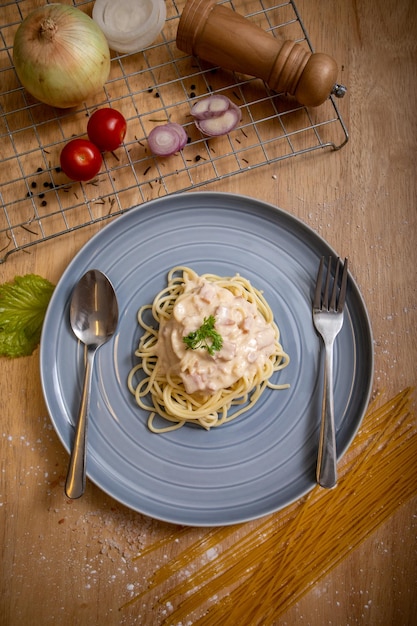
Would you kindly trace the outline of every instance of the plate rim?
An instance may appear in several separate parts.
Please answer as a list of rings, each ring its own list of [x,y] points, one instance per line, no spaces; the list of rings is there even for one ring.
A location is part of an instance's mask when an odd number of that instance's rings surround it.
[[[334,255],[339,256],[329,243],[309,225],[300,218],[273,204],[248,195],[237,194],[232,192],[202,191],[188,191],[171,194],[151,200],[131,208],[96,233],[81,247],[68,264],[62,273],[55,288],[47,309],[41,334],[39,359],[42,391],[45,403],[54,429],[67,452],[71,451],[70,447],[51,412],[51,408],[45,383],[44,368],[44,355],[48,322],[56,300],[62,298],[59,287],[63,285],[81,258],[94,247],[95,243],[118,225],[122,225],[127,220],[141,221],[142,212],[151,208],[156,212],[160,204],[169,206],[167,210],[172,211],[168,204],[170,200],[182,203],[180,199],[194,197],[196,204],[201,197],[213,201],[217,198],[225,202],[227,198],[251,204],[251,214],[254,210],[254,206],[261,206],[276,215],[290,225],[308,235],[313,242],[326,248]],[[361,414],[352,433],[338,453],[339,462],[350,446],[359,429],[367,410],[373,388],[374,366],[374,347],[372,327],[370,318],[363,295],[349,271],[351,282],[362,309],[363,322],[369,344],[366,349],[369,368]],[[304,491],[298,493],[284,505],[267,512],[245,516],[240,519],[227,520],[216,523],[189,523],[180,516],[176,519],[157,515],[133,506],[113,493],[106,490],[95,478],[90,476],[87,471],[88,478],[106,494],[130,509],[142,514],[165,522],[193,526],[220,526],[247,522],[277,511],[299,499],[311,490],[315,485],[308,486]],[[191,206],[182,206],[181,209],[193,210]],[[71,283],[75,284],[77,278],[75,278]],[[310,240],[308,244],[310,249]]]

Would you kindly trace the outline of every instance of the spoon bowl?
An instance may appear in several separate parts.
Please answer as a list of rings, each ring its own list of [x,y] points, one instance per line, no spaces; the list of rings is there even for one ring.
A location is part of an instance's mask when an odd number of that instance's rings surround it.
[[[71,499],[80,497],[84,493],[86,480],[86,467],[87,431],[93,367],[97,350],[113,336],[116,330],[118,322],[118,306],[116,294],[111,283],[105,274],[98,270],[92,269],[85,273],[74,288],[70,305],[70,324],[75,335],[86,347],[86,363],[82,395],[72,450],[65,486],[65,493]]]

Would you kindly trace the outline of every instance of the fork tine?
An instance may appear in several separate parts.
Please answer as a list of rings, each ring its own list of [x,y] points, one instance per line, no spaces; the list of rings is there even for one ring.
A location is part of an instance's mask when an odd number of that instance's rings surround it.
[[[332,258],[333,257],[329,256],[328,263],[327,273],[326,277],[325,286],[323,297],[323,304],[322,308],[326,310],[328,310],[329,306],[329,299],[330,281]]]
[[[348,260],[349,259],[345,258],[343,268],[343,270],[341,282],[341,286],[339,296],[337,311],[340,312],[342,311],[344,306],[346,294],[347,282],[348,264]]]
[[[334,279],[332,293],[329,308],[329,310],[336,311],[336,298],[338,282],[338,277],[340,265],[340,258],[338,257],[337,259],[336,266],[334,274]],[[328,276],[330,275],[330,259],[329,261]]]
[[[324,257],[322,257],[320,261],[319,268],[317,276],[315,292],[314,295],[313,306],[316,310],[321,308],[321,299],[322,283],[323,271],[324,261]]]

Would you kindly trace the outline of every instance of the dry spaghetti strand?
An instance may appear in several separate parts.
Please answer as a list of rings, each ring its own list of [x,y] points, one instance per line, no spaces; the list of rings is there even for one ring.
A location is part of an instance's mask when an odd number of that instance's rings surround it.
[[[234,528],[226,527],[208,531],[205,537],[195,542],[171,561],[169,567],[161,568],[142,597],[157,587],[165,587],[158,601],[162,605],[178,605],[162,625],[184,622],[192,618],[193,626],[216,626],[220,623],[233,623],[270,624],[286,611],[313,585],[338,564],[401,505],[416,493],[417,443],[415,420],[410,412],[412,390],[407,388],[380,407],[370,407],[346,459],[341,463],[339,486],[330,492],[317,487],[304,499],[269,517]],[[186,578],[177,575],[190,562],[199,563]],[[215,549],[217,555],[215,559],[207,561],[207,551]]]

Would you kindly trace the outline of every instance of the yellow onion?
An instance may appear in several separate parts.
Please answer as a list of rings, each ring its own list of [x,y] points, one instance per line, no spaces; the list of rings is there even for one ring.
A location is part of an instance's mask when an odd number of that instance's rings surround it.
[[[33,10],[23,21],[16,32],[13,49],[13,55],[16,72],[22,84],[30,94],[42,102],[60,108],[68,108],[78,105],[101,89],[109,76],[110,68],[110,54],[108,45],[104,34],[93,20],[79,9],[71,6],[59,4],[49,4]]]

